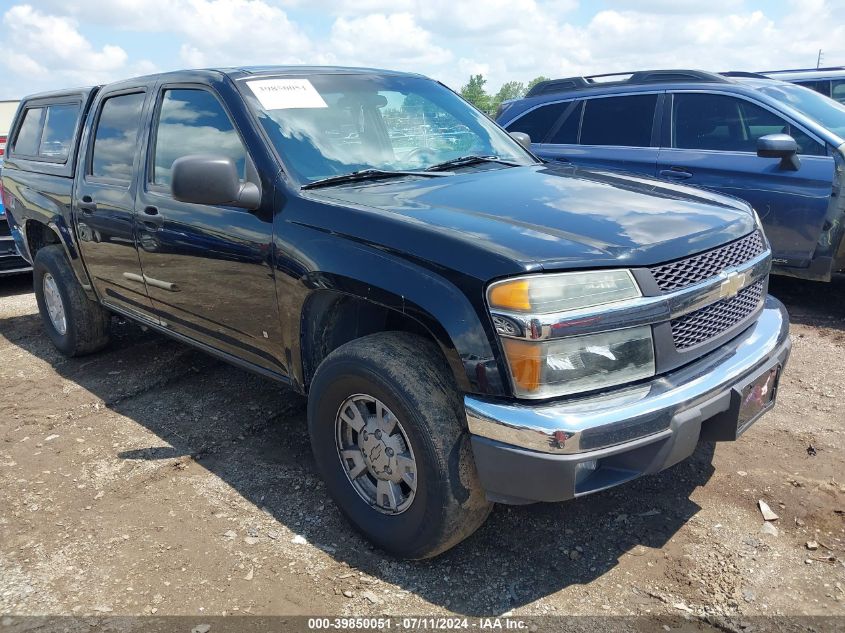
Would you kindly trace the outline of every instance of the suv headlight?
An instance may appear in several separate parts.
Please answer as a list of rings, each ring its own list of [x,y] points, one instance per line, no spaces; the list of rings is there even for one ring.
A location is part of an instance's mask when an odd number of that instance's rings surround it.
[[[655,372],[654,349],[651,326],[640,326],[579,336],[555,338],[542,338],[546,329],[530,327],[529,337],[520,337],[517,328],[498,327],[517,397],[546,398],[606,388],[653,376]],[[610,270],[538,275],[496,282],[488,288],[487,298],[496,323],[507,325],[509,315],[522,323],[542,320],[543,315],[556,315],[637,298],[642,294],[629,270]]]
[[[496,282],[488,288],[488,300],[492,308],[535,314],[546,314],[589,307],[639,297],[641,293],[629,270],[610,270],[608,271],[589,271],[531,276]]]

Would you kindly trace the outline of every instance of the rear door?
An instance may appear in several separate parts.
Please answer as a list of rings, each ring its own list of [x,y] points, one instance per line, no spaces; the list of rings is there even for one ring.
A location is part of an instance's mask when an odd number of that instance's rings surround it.
[[[808,266],[820,235],[832,190],[834,163],[823,144],[804,130],[763,105],[734,95],[699,92],[678,92],[672,95],[670,122],[665,147],[661,148],[658,163],[658,175],[666,179],[709,188],[744,199],[752,205],[761,217],[776,260],[783,265],[801,267]],[[756,155],[757,140],[763,135],[786,132],[798,141],[801,165],[797,171],[782,167],[779,159],[761,158]]]
[[[139,143],[142,119],[148,94],[146,86],[141,85],[106,92],[101,95],[91,116],[93,123],[83,139],[84,158],[78,163],[73,208],[82,257],[96,291],[104,304],[135,314],[143,314],[148,317],[151,306],[143,280],[135,240],[134,207],[138,168],[140,161]]]
[[[557,122],[542,145],[536,147],[538,154],[549,160],[567,160],[584,167],[618,170],[652,176],[655,172],[658,152],[656,130],[660,109],[658,105],[662,97],[658,92],[645,94],[604,96],[585,99],[571,104],[564,117]]]
[[[178,83],[159,86],[149,135],[143,182],[139,187],[136,202],[140,259],[153,307],[163,325],[172,331],[277,373],[282,373],[279,319],[272,264],[272,235],[271,192],[265,191],[263,207],[255,211],[219,205],[196,204],[177,201],[171,194],[171,167],[176,159],[186,155],[209,154],[234,159],[243,179],[258,183],[257,174],[243,138],[227,108],[209,85]]]

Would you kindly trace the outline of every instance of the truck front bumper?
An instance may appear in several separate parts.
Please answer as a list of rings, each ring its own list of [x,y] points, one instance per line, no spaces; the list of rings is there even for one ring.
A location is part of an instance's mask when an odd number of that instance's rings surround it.
[[[492,501],[515,504],[565,500],[602,490],[671,466],[692,455],[699,440],[734,440],[774,404],[777,383],[790,351],[788,314],[780,302],[769,296],[758,320],[738,337],[695,362],[649,382],[595,396],[541,404],[521,403],[465,396],[464,400],[476,466],[487,495]],[[751,416],[746,404],[751,395],[761,400]]]

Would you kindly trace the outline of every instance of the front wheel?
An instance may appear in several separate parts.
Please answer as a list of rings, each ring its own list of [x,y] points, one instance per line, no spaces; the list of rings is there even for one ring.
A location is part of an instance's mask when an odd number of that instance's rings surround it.
[[[38,250],[34,259],[33,270],[34,289],[39,310],[45,328],[54,345],[66,356],[78,356],[96,351],[107,345],[109,338],[109,313],[101,306],[88,298],[76,278],[60,245],[47,245]]]
[[[335,350],[321,364],[311,385],[308,410],[309,430],[316,463],[334,500],[357,529],[381,548],[399,557],[417,559],[435,556],[469,536],[484,522],[492,506],[485,498],[474,464],[469,439],[462,422],[462,406],[457,388],[438,349],[423,338],[402,333],[381,333],[357,339]]]

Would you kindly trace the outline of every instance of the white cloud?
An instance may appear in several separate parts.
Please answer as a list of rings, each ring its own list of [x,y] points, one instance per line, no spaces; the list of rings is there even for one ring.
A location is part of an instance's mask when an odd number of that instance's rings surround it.
[[[755,70],[813,65],[818,48],[824,49],[827,64],[845,64],[845,25],[840,18],[845,7],[842,1],[811,0],[790,2],[787,14],[776,19],[766,14],[766,9],[744,10],[745,2],[716,0],[712,3],[673,4],[675,11],[666,11],[662,0],[607,3],[623,7],[598,11],[586,24],[578,25],[557,18],[540,3],[531,28],[503,29],[503,33],[517,33],[511,41],[494,37],[477,43],[462,60],[464,66],[485,65],[490,69],[488,86],[493,88],[510,79],[527,80],[538,75],[558,77],[652,68],[700,68],[710,70]],[[465,77],[454,77],[448,69],[447,83],[458,85]],[[527,33],[532,37],[518,37],[518,33]]]
[[[47,69],[61,71],[79,71],[97,74],[112,71],[124,65],[127,59],[126,52],[118,46],[106,45],[97,51],[79,32],[76,24],[72,19],[43,14],[28,5],[18,5],[9,9],[3,17],[4,33],[3,47],[16,63],[27,57],[30,61],[24,65],[28,71],[40,72]]]
[[[263,0],[88,0],[84,2],[67,2],[63,0],[46,0],[55,12],[67,12],[91,22],[129,31],[138,31],[174,35],[182,40],[180,45],[182,66],[236,65],[278,63],[302,63],[311,51],[311,42],[298,26],[289,19],[285,11],[274,3]]]
[[[289,19],[283,10],[260,0],[190,0],[166,3],[174,21],[168,29],[184,34],[188,41],[187,48],[183,47],[184,60],[190,66],[241,64],[265,64],[269,59],[276,63],[304,63],[311,50],[311,42],[298,26]]]
[[[6,10],[0,62],[16,81],[0,84],[0,91],[28,92],[35,88],[61,87],[70,83],[88,83],[160,69],[197,66],[287,63],[364,65],[422,72],[458,88],[474,73],[484,73],[491,93],[507,80],[527,81],[538,75],[558,76],[668,67],[753,70],[813,65],[818,48],[824,49],[826,64],[845,63],[844,0],[792,0],[777,6],[757,0],[608,0],[590,14],[589,4],[579,8],[576,0],[305,0],[42,0],[37,10],[23,3]],[[88,24],[97,26],[96,34],[108,33],[108,39],[92,45]]]
[[[650,13],[673,14],[725,14],[726,12],[742,10],[744,4],[742,0],[709,0],[705,2],[698,0],[613,0],[607,3],[615,8],[633,10]]]
[[[381,66],[390,66],[402,69],[412,69],[422,66],[436,66],[450,61],[452,57],[450,52],[434,44],[430,33],[416,24],[414,17],[408,13],[389,14],[372,14],[358,18],[350,18],[340,17],[333,23],[330,40],[330,51],[345,65],[359,64]]]
[[[28,5],[15,5],[2,14],[3,37],[0,41],[0,65],[5,80],[0,84],[0,98],[17,98],[33,92],[106,82],[129,76],[148,74],[156,70],[155,64],[144,58],[132,60],[122,46],[108,43],[97,48],[81,33],[76,18],[45,13]]]

